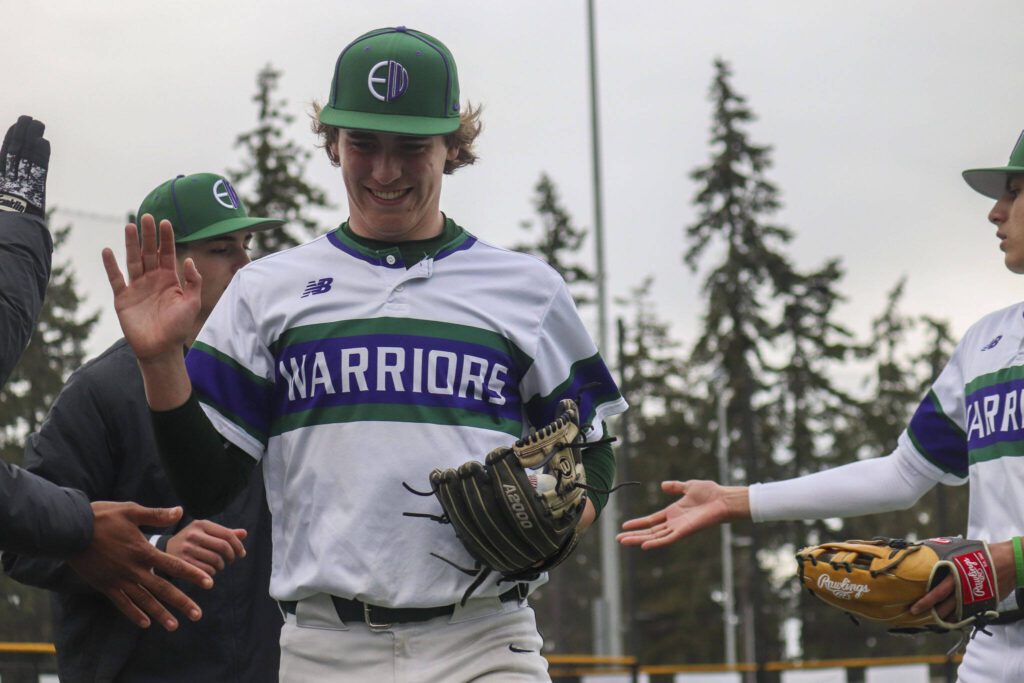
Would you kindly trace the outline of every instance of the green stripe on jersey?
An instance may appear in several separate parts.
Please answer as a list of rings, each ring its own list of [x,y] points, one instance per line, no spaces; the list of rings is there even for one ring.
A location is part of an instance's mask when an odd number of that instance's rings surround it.
[[[1024,379],[1024,366],[1011,366],[1013,367],[1004,368],[997,371],[976,377],[965,386],[965,396],[969,396],[976,391],[987,387],[1015,380]]]
[[[226,365],[249,381],[272,390],[274,383],[254,373],[234,359],[213,347],[205,343],[196,340],[192,345],[192,348],[202,351]]]
[[[364,403],[355,405],[317,408],[276,418],[271,427],[271,437],[293,430],[318,425],[369,421],[415,423],[478,428],[505,433],[517,439],[522,436],[523,426],[520,420],[496,420],[491,416],[460,409],[409,405]]]
[[[434,338],[471,343],[494,349],[501,353],[510,355],[518,368],[524,373],[534,361],[511,340],[495,332],[465,325],[412,318],[382,318],[354,319],[306,325],[289,329],[271,344],[270,350],[276,357],[281,349],[294,344],[324,339],[387,334]]]
[[[1019,441],[1002,442],[969,451],[969,461],[971,465],[983,462],[999,459],[1005,457],[1019,457],[1024,456],[1024,440],[1017,440]]]

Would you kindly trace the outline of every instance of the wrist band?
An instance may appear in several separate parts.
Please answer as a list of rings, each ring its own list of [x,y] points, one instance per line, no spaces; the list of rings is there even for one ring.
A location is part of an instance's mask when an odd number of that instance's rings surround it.
[[[1024,586],[1024,549],[1022,549],[1022,538],[1018,536],[1012,538],[1012,542],[1016,571],[1016,582],[1018,586]]]

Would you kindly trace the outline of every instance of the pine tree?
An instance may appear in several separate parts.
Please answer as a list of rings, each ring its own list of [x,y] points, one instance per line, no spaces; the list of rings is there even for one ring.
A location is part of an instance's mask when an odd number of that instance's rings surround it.
[[[592,290],[595,285],[595,275],[574,261],[574,256],[579,253],[587,235],[586,230],[576,227],[568,211],[562,204],[556,186],[547,174],[543,173],[535,186],[534,204],[538,217],[537,221],[526,220],[521,223],[523,229],[532,232],[536,226],[539,230],[534,242],[518,244],[511,249],[535,255],[545,261],[560,274],[569,286],[577,306],[585,306],[593,303],[595,299]]]
[[[0,454],[8,463],[21,463],[25,437],[38,428],[71,372],[82,364],[85,356],[84,346],[99,317],[99,312],[83,313],[83,298],[78,291],[75,273],[68,262],[55,260],[44,302],[34,334],[6,386],[0,388]],[[51,641],[52,631],[48,592],[25,586],[0,575],[0,641]],[[55,254],[65,244],[71,230],[71,225],[53,231]]]
[[[593,648],[590,602],[601,592],[599,535],[595,531],[583,535],[577,548],[564,565],[550,574],[549,582],[530,597],[545,634],[545,652],[590,652]],[[569,286],[578,306],[593,302],[594,276],[581,266],[574,264],[571,252],[577,252],[586,238],[586,231],[576,227],[567,209],[561,204],[556,184],[543,172],[535,188],[534,205],[538,218],[520,222],[523,229],[532,232],[539,227],[535,242],[518,244],[512,249],[534,255],[546,262],[560,274]]]
[[[286,112],[287,101],[275,97],[281,72],[267,64],[257,75],[257,91],[252,99],[258,106],[257,127],[236,137],[236,148],[241,148],[245,156],[239,169],[227,171],[227,175],[239,186],[238,190],[250,215],[284,219],[288,225],[277,229],[254,233],[253,254],[254,258],[295,245],[318,233],[318,222],[308,214],[310,208],[329,208],[325,192],[307,181],[304,176],[311,153],[285,137],[285,128],[294,121],[294,117]],[[291,228],[300,228],[298,234]]]
[[[789,230],[769,221],[780,206],[778,191],[765,175],[771,165],[770,147],[753,144],[743,128],[755,119],[744,98],[731,88],[731,69],[721,59],[714,61],[715,75],[709,96],[714,106],[711,133],[712,159],[690,174],[699,187],[694,201],[699,218],[685,230],[689,245],[684,262],[695,271],[707,254],[722,255],[718,262],[710,266],[702,289],[708,300],[703,317],[703,331],[693,350],[692,360],[707,369],[708,381],[712,372],[724,374],[728,395],[727,413],[733,453],[742,454],[741,473],[746,482],[761,481],[770,462],[773,433],[765,404],[766,378],[770,369],[764,357],[768,346],[778,335],[778,326],[769,319],[771,297],[785,295],[793,286],[796,276],[782,249],[791,238]],[[755,623],[756,637],[746,640],[746,657],[756,656],[760,660],[778,651],[778,626],[766,623],[759,597],[761,578],[752,574],[758,563],[753,549],[745,565],[752,569],[740,581],[747,594],[751,611],[741,617]],[[759,548],[761,531],[752,525],[750,548]]]
[[[902,277],[887,295],[885,309],[872,322],[871,337],[860,354],[873,363],[872,374],[868,381],[872,387],[872,394],[856,427],[854,443],[861,457],[875,456],[889,451],[911,416],[919,398],[920,381],[915,378],[915,363],[909,348],[909,339],[914,327],[914,318],[899,310],[906,284],[906,277]]]
[[[667,500],[658,483],[669,478],[716,478],[713,432],[709,431],[708,398],[691,376],[690,369],[680,357],[680,343],[670,337],[668,325],[657,316],[649,294],[653,281],[649,278],[618,303],[626,308],[626,316],[619,321],[619,345],[620,389],[631,406],[620,423],[622,441],[617,450],[622,480],[640,480],[641,487],[624,489],[618,494],[624,519],[634,518],[665,506]],[[718,534],[707,533],[650,554],[633,548],[624,550],[625,609],[629,617],[627,633],[628,651],[645,663],[696,662],[721,658],[721,631],[706,626],[720,621],[720,608],[714,600],[721,583],[720,566],[707,559],[719,557]],[[673,581],[669,577],[687,576],[687,581]]]
[[[776,446],[777,477],[785,478],[797,477],[848,462],[856,456],[835,434],[842,434],[858,419],[863,407],[853,396],[837,387],[833,379],[836,368],[858,350],[851,332],[835,320],[835,306],[843,300],[836,287],[844,275],[839,261],[833,258],[820,269],[808,274],[796,274],[791,289],[786,295],[778,331],[780,341],[785,350],[785,364],[777,369],[773,419],[778,426],[779,436]],[[817,655],[824,630],[820,620],[830,621],[833,617],[802,589],[794,575],[776,585],[775,597],[801,625],[803,653]],[[836,531],[823,520],[792,521],[784,525],[786,540],[776,547],[780,555],[791,556],[798,548],[832,538]]]
[[[924,393],[948,359],[952,344],[947,322],[928,317],[916,318],[900,310],[907,279],[902,277],[888,293],[884,309],[872,322],[871,334],[867,342],[856,347],[856,354],[872,366],[866,382],[868,397],[860,402],[851,420],[847,419],[835,432],[835,450],[842,460],[885,456],[891,452]],[[967,487],[946,487],[939,484],[910,509],[838,520],[817,530],[824,538],[870,538],[880,534],[913,539],[965,531]],[[848,657],[853,649],[865,656],[887,656],[940,653],[953,645],[957,639],[946,637],[879,638],[869,630],[850,627],[844,615],[810,604],[802,613],[804,656],[816,658]],[[924,338],[922,351],[914,353],[914,339]],[[844,633],[844,638],[836,639],[835,633]]]

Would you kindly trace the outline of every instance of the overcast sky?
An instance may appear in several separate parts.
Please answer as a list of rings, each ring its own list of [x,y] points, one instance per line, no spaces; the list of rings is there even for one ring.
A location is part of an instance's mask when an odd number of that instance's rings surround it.
[[[1021,282],[1004,270],[994,230],[985,220],[992,202],[970,191],[959,176],[964,167],[1003,164],[1024,124],[1024,95],[1018,65],[1024,2],[1006,1],[712,2],[596,0],[608,284],[611,295],[624,295],[651,274],[658,311],[681,341],[692,343],[700,319],[699,280],[683,268],[684,230],[694,219],[689,171],[707,161],[710,113],[707,95],[715,56],[731,62],[735,86],[759,117],[748,129],[753,142],[774,146],[770,179],[780,187],[784,208],[775,219],[797,235],[790,250],[799,267],[812,268],[837,255],[845,265],[843,321],[862,335],[897,278],[907,274],[906,311],[950,318],[957,337],[984,312],[1018,301]],[[441,207],[462,225],[487,241],[508,246],[524,238],[519,223],[532,215],[533,187],[542,171],[553,177],[578,225],[593,226],[585,0],[455,0],[233,1],[0,0],[6,27],[0,46],[0,122],[4,128],[24,112],[45,121],[53,149],[47,201],[65,210],[58,223],[74,222],[73,239],[58,257],[71,258],[91,307],[105,310],[88,350],[98,352],[120,335],[98,253],[104,245],[120,250],[121,216],[134,209],[149,190],[178,173],[221,171],[238,163],[234,137],[255,124],[254,78],[267,62],[283,71],[280,92],[297,118],[290,137],[313,148],[304,115],[313,99],[325,100],[337,54],[354,36],[376,27],[403,24],[432,34],[446,42],[458,62],[463,98],[485,105],[479,164],[447,177]],[[340,174],[318,153],[309,165],[310,178],[325,189],[336,208],[322,215],[325,231],[348,216]],[[593,264],[593,243],[582,254]]]

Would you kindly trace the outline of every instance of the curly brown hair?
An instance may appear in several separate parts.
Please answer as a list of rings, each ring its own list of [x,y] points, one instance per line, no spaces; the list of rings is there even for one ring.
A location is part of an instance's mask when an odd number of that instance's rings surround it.
[[[483,127],[481,120],[482,107],[468,104],[460,114],[460,124],[457,130],[444,136],[444,141],[447,148],[456,148],[458,152],[455,159],[446,160],[443,172],[449,174],[464,166],[472,165],[478,158],[474,148],[475,142]],[[340,166],[340,159],[335,151],[341,128],[320,123],[319,116],[322,106],[316,101],[312,102],[311,129],[319,138],[318,147],[323,148],[333,166]]]

